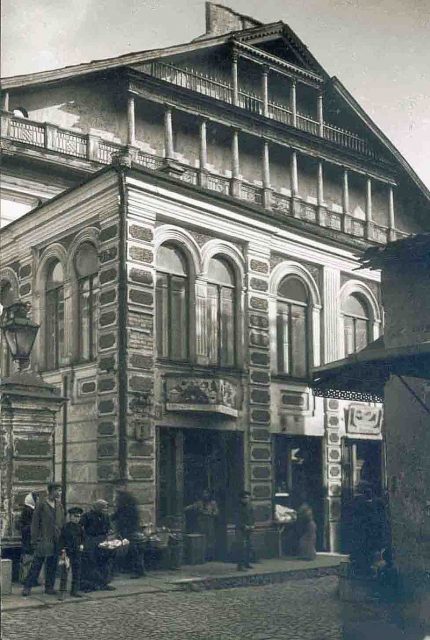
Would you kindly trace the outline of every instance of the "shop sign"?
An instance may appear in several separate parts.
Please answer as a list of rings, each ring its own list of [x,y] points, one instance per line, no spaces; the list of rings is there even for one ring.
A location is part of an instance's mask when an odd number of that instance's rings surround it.
[[[348,433],[372,435],[378,435],[381,433],[382,413],[382,409],[379,407],[371,407],[363,405],[351,405],[347,411],[346,429]]]

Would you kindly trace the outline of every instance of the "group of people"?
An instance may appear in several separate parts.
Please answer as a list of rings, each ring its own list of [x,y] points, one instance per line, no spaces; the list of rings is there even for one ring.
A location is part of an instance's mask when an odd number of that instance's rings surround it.
[[[38,500],[34,492],[26,496],[21,519],[22,547],[22,559],[26,565],[22,595],[29,596],[32,588],[37,585],[41,568],[45,564],[45,594],[56,594],[54,586],[59,561],[70,565],[72,577],[70,594],[74,597],[81,597],[80,591],[105,590],[115,590],[110,584],[117,545],[115,541],[127,542],[126,548],[132,576],[137,578],[145,575],[144,549],[139,519],[139,512],[136,498],[123,487],[118,487],[115,512],[109,517],[107,500],[98,499],[86,513],[79,507],[69,508],[67,523],[61,501],[61,488],[58,484],[49,483],[47,498]]]
[[[99,498],[86,513],[79,506],[68,509],[68,518],[66,522],[61,499],[61,486],[50,482],[47,497],[39,500],[36,494],[31,493],[26,496],[21,518],[23,586],[22,596],[30,595],[32,587],[37,585],[41,568],[45,564],[45,593],[55,594],[54,586],[59,561],[70,566],[72,576],[70,593],[74,597],[81,597],[81,591],[110,590],[115,589],[110,583],[118,545],[126,544],[127,557],[132,579],[145,575],[145,563],[144,559],[145,537],[141,530],[137,499],[123,485],[117,488],[115,510],[110,517],[107,502]],[[236,517],[236,541],[237,569],[241,571],[251,568],[251,562],[254,555],[252,544],[252,533],[255,528],[255,517],[248,490],[240,493]],[[218,505],[208,491],[203,491],[201,499],[185,507],[186,513],[194,514],[195,530],[205,536],[206,560],[214,560],[216,556]],[[297,525],[299,556],[309,559],[315,558],[316,527],[310,508],[304,505],[298,514]]]

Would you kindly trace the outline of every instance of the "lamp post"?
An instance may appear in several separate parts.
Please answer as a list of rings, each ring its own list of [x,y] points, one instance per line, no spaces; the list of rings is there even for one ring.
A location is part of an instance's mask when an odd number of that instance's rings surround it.
[[[30,303],[16,302],[6,308],[3,313],[1,328],[5,338],[13,359],[17,361],[20,372],[27,366],[37,333],[39,329],[39,325],[33,322],[27,315],[31,307]]]

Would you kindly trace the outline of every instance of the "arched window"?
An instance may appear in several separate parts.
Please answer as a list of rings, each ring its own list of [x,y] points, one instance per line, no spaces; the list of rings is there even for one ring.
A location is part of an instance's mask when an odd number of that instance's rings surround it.
[[[12,364],[13,360],[5,338],[4,338],[2,330],[0,333],[0,378],[4,379],[12,373]],[[11,284],[8,282],[4,282],[0,288],[0,317],[2,314],[4,309],[15,302],[14,296]]]
[[[159,247],[157,254],[156,314],[157,357],[173,360],[187,360],[189,353],[188,267],[187,260],[181,251],[175,245],[165,244]]]
[[[277,350],[278,372],[301,378],[308,376],[309,360],[308,302],[309,297],[307,288],[300,278],[293,276],[287,276],[280,283],[277,294]]]
[[[208,286],[208,338],[209,364],[225,367],[233,367],[236,363],[236,344],[235,337],[236,313],[235,309],[236,287],[234,272],[227,261],[219,257],[214,257],[209,261],[208,274],[209,279]]]
[[[358,294],[350,294],[344,302],[342,310],[344,318],[344,340],[345,356],[361,350],[368,344],[370,332],[369,312],[367,303],[363,297]]]
[[[46,286],[45,323],[45,364],[47,369],[54,369],[59,367],[60,362],[60,358],[63,352],[64,342],[64,277],[62,265],[57,259],[50,263],[47,275]]]
[[[97,314],[96,314],[99,283],[98,276],[99,264],[97,251],[93,244],[89,242],[83,242],[79,247],[75,255],[75,266],[78,282],[78,301],[79,359],[82,361],[93,361],[96,355],[97,335]]]

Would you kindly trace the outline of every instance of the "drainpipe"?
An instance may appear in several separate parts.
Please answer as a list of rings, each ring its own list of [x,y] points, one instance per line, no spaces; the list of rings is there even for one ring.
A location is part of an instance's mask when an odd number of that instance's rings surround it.
[[[67,375],[63,375],[62,394],[64,399],[63,403],[62,420],[62,450],[61,473],[62,503],[64,509],[66,512],[66,502],[67,480],[67,438],[68,432],[67,428],[68,422],[68,392],[69,380]]]
[[[126,237],[127,194],[124,171],[124,167],[129,160],[124,158],[122,166],[116,166],[118,177],[119,193],[120,197],[119,216],[118,286],[118,400],[119,436],[118,447],[119,481],[127,481],[127,359],[126,355],[127,343],[126,331],[127,327],[127,290]]]

